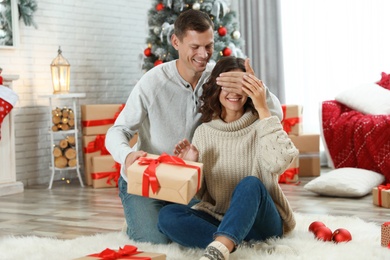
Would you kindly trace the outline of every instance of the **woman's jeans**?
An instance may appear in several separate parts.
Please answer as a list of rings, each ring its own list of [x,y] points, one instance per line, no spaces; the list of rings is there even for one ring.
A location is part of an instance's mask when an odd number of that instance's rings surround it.
[[[181,245],[188,247],[193,247],[206,248],[208,244],[212,242],[216,236],[224,236],[230,239],[237,245],[244,241],[256,240],[257,241],[262,241],[272,237],[280,237],[283,233],[283,222],[271,197],[262,182],[257,178],[253,176],[248,176],[239,183],[234,190],[229,208],[221,221],[219,221],[207,213],[202,211],[196,210],[187,205],[170,204],[161,209],[158,220],[158,227],[160,231],[173,241]]]

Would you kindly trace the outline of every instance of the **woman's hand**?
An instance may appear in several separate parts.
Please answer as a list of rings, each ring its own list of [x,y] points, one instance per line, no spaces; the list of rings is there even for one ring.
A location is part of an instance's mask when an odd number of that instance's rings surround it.
[[[174,155],[185,160],[193,161],[196,162],[198,161],[199,153],[196,147],[190,143],[187,139],[183,139],[182,141],[178,142],[178,143],[175,147],[174,152],[173,150]]]
[[[259,114],[260,119],[261,119],[272,116],[268,108],[266,100],[266,89],[262,81],[252,74],[245,74],[243,77],[243,86],[244,84],[243,90],[252,100],[253,103],[256,109]]]

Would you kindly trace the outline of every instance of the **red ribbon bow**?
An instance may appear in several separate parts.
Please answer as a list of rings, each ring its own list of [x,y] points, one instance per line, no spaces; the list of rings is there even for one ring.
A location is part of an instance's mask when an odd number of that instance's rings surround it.
[[[378,188],[378,202],[379,206],[382,206],[382,200],[381,191],[384,190],[389,190],[390,188],[390,183],[389,183],[385,185],[379,185]]]
[[[160,187],[156,173],[156,169],[159,164],[162,163],[187,167],[197,169],[198,173],[198,184],[197,191],[200,187],[200,182],[201,172],[199,166],[190,165],[186,164],[181,158],[174,156],[169,155],[165,153],[163,153],[156,159],[146,157],[142,157],[138,158],[139,162],[137,163],[140,165],[149,165],[144,171],[143,175],[142,188],[142,195],[149,198],[149,186],[155,195]]]
[[[114,124],[121,111],[122,111],[125,105],[126,104],[121,104],[119,107],[118,111],[115,113],[113,118],[104,119],[92,120],[86,120],[82,121],[82,126],[85,127],[101,126],[103,125]]]
[[[288,180],[292,181],[293,180],[295,175],[298,174],[299,170],[298,168],[289,168],[291,169],[287,169],[282,175],[280,175],[279,179],[279,183],[287,183],[290,182],[286,180]]]
[[[84,153],[93,153],[99,151],[101,151],[101,155],[108,155],[110,154],[106,148],[105,145],[105,135],[97,135],[94,141],[92,141],[88,143],[86,148],[84,148]]]
[[[106,260],[127,259],[152,260],[151,259],[150,257],[135,257],[133,256],[142,252],[137,251],[137,247],[130,245],[125,245],[122,249],[120,246],[118,251],[117,251],[107,248],[101,252],[96,254],[92,254],[88,256],[97,257],[99,257],[99,259]]]
[[[296,125],[296,124],[301,122],[301,117],[297,117],[289,118],[286,119],[286,105],[282,105],[283,114],[283,118],[281,122],[282,122],[283,126],[283,129],[288,135],[291,131],[292,127]]]

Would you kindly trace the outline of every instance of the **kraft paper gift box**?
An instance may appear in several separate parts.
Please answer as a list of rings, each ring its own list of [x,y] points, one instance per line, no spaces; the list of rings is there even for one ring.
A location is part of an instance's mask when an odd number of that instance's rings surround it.
[[[157,199],[167,201],[174,202],[187,205],[201,187],[202,179],[203,164],[189,161],[184,161],[177,157],[164,154],[160,156],[152,154],[148,154],[147,157],[141,157],[130,166],[127,170],[128,184],[128,193]],[[154,173],[157,179],[157,183],[153,181]]]
[[[379,185],[378,187],[374,187],[372,191],[372,194],[373,204],[381,207],[390,208],[390,184],[386,184],[388,185]]]
[[[390,248],[390,222],[386,222],[381,225],[381,246]]]
[[[293,135],[289,135],[289,137],[299,151],[299,177],[310,177],[319,176],[321,167],[320,164],[320,153],[319,155],[320,147],[320,134],[309,134],[305,133],[298,136]]]
[[[302,134],[303,131],[302,118],[303,107],[299,105],[292,104],[286,105],[288,104],[283,104],[285,105],[282,105],[283,114],[283,118],[281,122],[283,126],[283,128],[286,132],[288,134],[294,135],[298,135]]]
[[[91,254],[83,257],[78,258],[72,260],[90,260],[94,259],[98,260],[99,259],[110,259],[125,260],[123,259],[132,260],[166,260],[166,255],[161,253],[157,253],[138,251],[137,247],[129,245],[125,245],[123,248],[119,248],[119,250],[113,250],[108,248],[98,253]]]
[[[93,188],[113,188],[117,187],[117,182],[119,178],[120,174],[120,164],[116,163],[114,159],[113,159],[111,155],[103,155],[101,156],[96,156],[92,157],[92,168],[91,172],[92,184]]]
[[[92,179],[91,175],[92,167],[92,158],[95,156],[106,155],[110,154],[109,153],[105,147],[105,135],[96,135],[92,136],[83,136],[83,148],[84,168],[85,180],[87,185],[91,186],[92,184]],[[131,140],[130,140],[129,144],[132,148],[135,145],[138,139],[138,134],[135,134]]]
[[[279,176],[279,183],[297,183],[299,178],[298,176],[299,172],[299,156],[296,156],[288,167],[288,169]]]
[[[94,135],[105,134],[108,130],[114,123],[120,112],[123,108],[125,104],[95,104],[91,105],[81,105],[81,119],[82,131],[83,135]]]

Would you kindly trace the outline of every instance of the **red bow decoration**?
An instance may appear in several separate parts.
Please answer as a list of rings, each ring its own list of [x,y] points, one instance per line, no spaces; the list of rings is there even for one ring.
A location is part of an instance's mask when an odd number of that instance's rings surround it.
[[[156,193],[160,187],[156,173],[156,169],[159,164],[162,163],[187,167],[197,169],[198,173],[198,184],[197,191],[200,187],[200,182],[201,172],[199,167],[193,165],[189,165],[184,162],[181,158],[174,156],[169,155],[165,153],[163,153],[156,159],[146,157],[142,157],[138,158],[139,162],[137,163],[140,165],[149,165],[144,171],[143,175],[142,188],[142,196],[149,197],[149,187],[151,187],[154,194]]]
[[[286,120],[286,105],[282,105],[283,114],[283,118],[281,122],[283,125],[283,129],[288,135],[291,131],[292,127],[296,125],[296,124],[301,122],[301,118],[299,117],[287,118]]]
[[[151,259],[150,257],[135,257],[133,256],[142,252],[137,251],[137,247],[130,245],[125,245],[122,249],[120,246],[118,251],[117,251],[107,248],[101,252],[96,254],[92,254],[88,256],[97,257],[99,257],[99,259],[106,260],[127,259],[152,260]]]
[[[385,185],[379,185],[378,188],[378,202],[379,206],[382,206],[382,200],[381,191],[384,190],[389,190],[390,188],[390,183],[389,183]],[[390,223],[389,221],[388,223]]]
[[[299,170],[299,168],[289,168],[291,169],[287,169],[281,176],[280,174],[279,181],[277,182],[282,183],[288,183],[290,182],[286,180],[288,180],[292,181],[293,180],[295,175],[298,174]]]
[[[92,120],[86,120],[82,121],[82,126],[85,127],[101,126],[103,125],[114,124],[121,111],[122,111],[125,106],[125,104],[121,104],[119,107],[118,111],[115,114],[113,118],[104,119]]]
[[[108,155],[110,154],[106,148],[105,145],[105,135],[97,135],[94,141],[89,142],[86,148],[84,148],[84,153],[95,153],[93,152],[101,151],[101,155]]]

